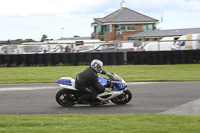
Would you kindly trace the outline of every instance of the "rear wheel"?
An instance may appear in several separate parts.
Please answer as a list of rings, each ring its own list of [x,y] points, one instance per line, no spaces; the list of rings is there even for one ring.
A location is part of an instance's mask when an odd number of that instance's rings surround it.
[[[110,100],[114,103],[120,105],[121,104],[125,104],[129,102],[132,98],[132,93],[128,90],[125,91],[120,95]]]
[[[56,95],[56,99],[57,103],[64,107],[73,107],[71,106],[75,105],[75,94],[74,93],[69,91],[65,89],[62,89],[58,91]]]

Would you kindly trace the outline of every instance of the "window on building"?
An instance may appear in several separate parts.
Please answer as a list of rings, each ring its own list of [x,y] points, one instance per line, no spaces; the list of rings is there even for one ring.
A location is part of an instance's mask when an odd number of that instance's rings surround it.
[[[106,25],[106,32],[110,32],[110,26],[108,25]]]
[[[120,29],[120,25],[115,25],[115,31],[119,31]]]
[[[99,35],[102,35],[102,27],[99,23],[98,28],[98,30],[97,31]]]
[[[109,25],[110,29],[110,32],[112,32],[112,25]]]
[[[136,29],[136,25],[130,25],[132,24],[128,25],[120,24],[122,25],[115,25],[115,31],[135,31]]]
[[[142,25],[143,31],[149,30],[153,30],[153,24],[144,24]]]
[[[126,25],[120,25],[121,31],[125,31],[126,29]]]
[[[115,31],[120,31],[121,30],[121,26],[119,25],[115,25]]]
[[[94,33],[97,33],[98,29],[98,26],[95,26],[94,29]]]
[[[105,28],[106,26],[105,30],[106,28],[106,32],[112,32],[112,25],[106,25]]]
[[[126,25],[115,25],[115,31],[125,31],[126,27]]]
[[[129,31],[135,31],[136,27],[135,25],[126,25],[126,30]]]

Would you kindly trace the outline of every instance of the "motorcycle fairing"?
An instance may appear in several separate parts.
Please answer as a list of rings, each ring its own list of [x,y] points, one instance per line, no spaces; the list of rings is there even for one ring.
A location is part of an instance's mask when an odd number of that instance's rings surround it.
[[[108,85],[107,79],[106,79],[102,77],[98,76],[99,82],[100,82],[103,87],[104,85],[104,87]]]
[[[77,90],[75,87],[75,79],[74,79],[70,77],[63,77],[55,81],[63,88],[65,88],[73,90]]]
[[[63,77],[55,81],[63,88],[65,88],[73,90],[78,90],[75,87],[75,79],[74,79],[70,77]],[[114,76],[116,80],[112,80],[111,82],[115,85],[115,89],[111,90],[114,91],[121,91],[126,89],[127,88],[127,84],[126,83],[119,75],[115,74],[114,75]],[[99,82],[100,82],[102,86],[107,87],[108,87],[108,80],[102,77],[98,76]]]
[[[115,74],[114,73],[114,77],[118,80],[114,81],[114,80],[110,82],[114,84],[116,88],[111,91],[119,91],[123,90],[127,88],[127,84],[126,83],[119,75]],[[108,85],[108,80],[102,77],[98,76],[99,82],[100,82],[102,86],[107,87]]]
[[[116,88],[111,91],[120,91],[126,89],[124,88],[128,88],[127,87],[126,83],[122,83],[121,81],[111,81],[115,86],[116,84]]]
[[[117,96],[122,94],[123,93],[123,89],[122,91],[117,91],[105,92],[98,95],[97,96],[98,99],[101,100],[108,100],[113,98]],[[106,96],[109,96],[107,98],[103,98]]]
[[[67,85],[71,86],[72,84],[71,83],[71,79],[59,79],[55,81],[57,82],[56,83],[60,84]]]

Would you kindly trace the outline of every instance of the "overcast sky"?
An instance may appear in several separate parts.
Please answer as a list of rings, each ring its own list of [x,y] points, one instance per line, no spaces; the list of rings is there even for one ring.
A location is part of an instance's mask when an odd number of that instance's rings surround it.
[[[32,39],[40,41],[43,34],[47,35],[49,39],[58,39],[62,36],[63,37],[72,37],[76,35],[83,37],[91,36],[92,30],[91,23],[93,22],[93,18],[100,18],[105,16],[119,9],[122,0],[0,0],[0,40],[4,40],[25,39]],[[163,13],[163,23],[158,24],[157,27],[161,29],[193,28],[200,27],[200,0],[125,0],[127,8],[131,9],[156,19],[160,20]]]

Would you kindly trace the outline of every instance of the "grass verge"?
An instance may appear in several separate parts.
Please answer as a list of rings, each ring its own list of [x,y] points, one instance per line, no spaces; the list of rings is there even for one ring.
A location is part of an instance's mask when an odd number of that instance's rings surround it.
[[[59,132],[94,133],[92,132],[99,133],[105,132],[120,133],[128,133],[132,132],[137,133],[147,133],[145,132],[152,133],[199,133],[200,121],[200,116],[186,116],[178,115],[180,116],[174,115],[20,115],[16,116],[10,115],[5,116],[3,114],[0,118],[0,132],[26,132],[30,133],[43,132],[50,132],[55,133]]]
[[[195,133],[199,133],[200,121],[200,115],[191,116],[193,115],[182,116],[184,115],[0,115],[0,132],[10,133],[11,132],[26,132],[30,133],[41,132],[71,132],[84,133],[93,132],[97,133],[104,132],[128,133],[132,132],[137,133],[143,133],[147,132],[154,133]],[[112,66],[105,66],[104,70],[108,72],[113,72],[123,77],[125,81],[200,81],[200,64],[193,64],[191,65],[134,65]],[[75,78],[76,74],[84,70],[87,66],[59,66],[55,67],[26,67],[0,68],[0,83],[46,83],[55,82],[56,79],[66,76]]]
[[[119,75],[126,81],[159,81],[200,81],[200,64],[186,64],[184,65],[132,65],[110,66],[106,66],[105,65],[104,70],[108,72],[113,72]],[[0,82],[1,84],[6,83],[53,83],[58,79],[61,77],[71,77],[75,78],[76,74],[84,70],[87,66],[57,66],[55,67],[18,67],[4,68],[0,68]]]

